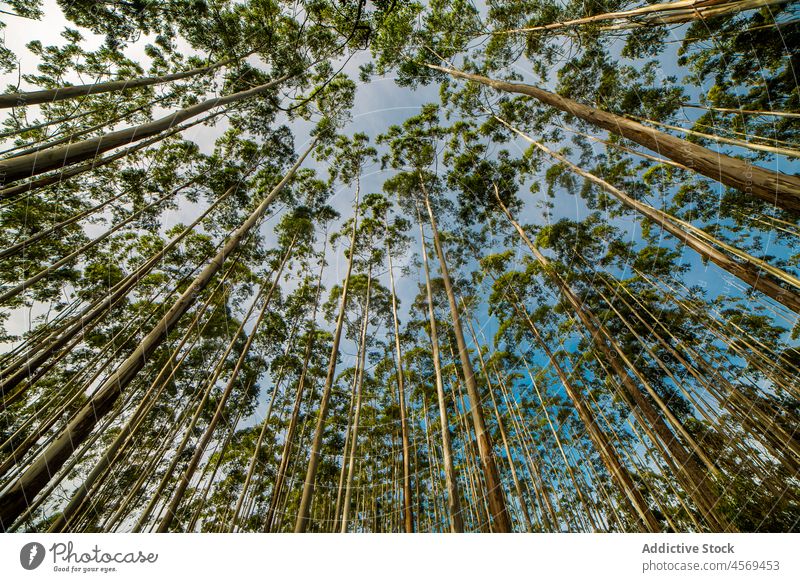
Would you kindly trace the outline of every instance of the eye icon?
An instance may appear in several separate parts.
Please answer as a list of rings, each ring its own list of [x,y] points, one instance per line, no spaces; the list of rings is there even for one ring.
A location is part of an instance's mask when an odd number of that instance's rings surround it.
[[[33,570],[40,566],[45,557],[45,549],[43,545],[37,542],[30,542],[23,546],[20,552],[20,562],[23,568],[27,570]]]

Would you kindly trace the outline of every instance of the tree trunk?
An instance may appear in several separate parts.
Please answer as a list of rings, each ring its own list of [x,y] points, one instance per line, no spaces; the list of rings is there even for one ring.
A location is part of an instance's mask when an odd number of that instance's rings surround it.
[[[453,288],[439,236],[438,230],[427,192],[425,192],[424,200],[433,234],[434,246],[439,260],[441,272],[450,308],[454,331],[472,413],[472,418],[484,475],[486,482],[488,500],[493,521],[491,525],[494,532],[511,532],[511,524],[506,508],[502,485],[495,461],[491,438],[486,428],[480,399],[459,316]],[[420,176],[422,188],[425,189]]]
[[[108,474],[108,468],[115,464],[127,447],[131,444],[133,436],[140,427],[145,417],[152,409],[164,389],[168,386],[178,369],[194,347],[198,339],[202,336],[208,322],[198,331],[197,337],[181,355],[179,354],[186,344],[192,331],[196,328],[201,318],[211,304],[213,298],[222,285],[218,285],[198,310],[183,336],[171,353],[168,359],[141,398],[138,406],[128,419],[113,441],[105,450],[98,461],[75,492],[63,511],[50,525],[48,532],[60,532],[67,531],[73,518],[80,510],[89,496],[93,494]],[[225,281],[231,270],[230,267],[221,280]]]
[[[470,317],[467,315],[467,325],[477,351],[482,372],[483,372],[492,404],[494,414],[498,427],[505,452],[509,469],[522,512],[525,526],[527,532],[533,532],[529,509],[522,490],[515,466],[505,427],[498,408],[494,390],[478,339],[476,334]],[[467,314],[467,307],[462,296],[462,305],[464,306],[465,314]]]
[[[430,335],[440,420],[445,478],[448,495],[448,508],[450,520],[450,529],[452,533],[463,533],[464,529],[457,475],[455,470],[446,401],[444,390],[439,349],[438,333],[434,310],[429,265],[421,216],[417,208],[418,222],[420,231],[422,256],[425,273],[426,289],[430,330]]]
[[[53,184],[60,184],[73,177],[110,164],[133,153],[141,150],[170,136],[184,131],[189,128],[207,121],[226,112],[222,110],[188,123],[171,128],[133,146],[126,148],[111,155],[101,158],[93,158],[90,162],[53,172],[37,179],[0,189],[0,199],[9,198],[22,194],[30,195],[32,192]]]
[[[223,66],[235,60],[235,56],[207,66],[196,68],[182,72],[153,77],[146,77],[73,86],[65,86],[54,89],[14,93],[0,94],[0,108],[8,108],[51,103],[79,97],[150,86],[166,83],[203,74]]]
[[[765,152],[788,157],[800,158],[800,150],[789,148],[766,145],[748,141],[709,134],[704,133],[689,129],[644,118],[638,116],[630,115],[629,117],[636,119],[639,121],[662,127],[670,130],[705,139],[756,151]],[[760,139],[771,139],[769,138],[757,138]]]
[[[682,103],[681,106],[687,108],[691,108],[726,113],[751,115],[762,116],[771,116],[795,118],[800,118],[800,113],[788,112],[753,110],[715,107],[708,107],[694,104]]]
[[[708,17],[754,9],[786,2],[788,0],[679,0],[674,2],[653,4],[645,7],[622,11],[604,13],[576,19],[537,26],[495,32],[492,34],[511,34],[563,29],[579,25],[612,20],[623,20],[636,19],[629,23],[633,26],[640,22],[658,24],[662,23],[691,21],[699,18]],[[642,17],[641,21],[636,17]]]
[[[411,482],[410,451],[408,424],[406,414],[406,398],[399,324],[397,309],[397,301],[393,271],[391,248],[387,241],[387,252],[389,267],[395,347],[397,362],[396,366],[401,426],[403,474],[403,509],[404,525],[406,533],[414,533],[414,528],[413,502]]]
[[[332,527],[331,531],[338,531],[340,527],[341,508],[344,494],[345,478],[348,466],[347,459],[347,452],[349,448],[352,431],[352,422],[354,413],[358,380],[358,371],[354,370],[352,383],[351,396],[348,411],[344,445],[342,449],[342,459],[337,488],[336,501],[333,516],[331,522]]]
[[[295,525],[295,533],[302,533],[306,531],[310,521],[310,508],[314,492],[314,487],[321,448],[325,422],[327,415],[331,391],[335,376],[342,331],[347,303],[348,289],[354,260],[356,236],[358,223],[360,194],[360,184],[357,184],[354,209],[355,213],[350,241],[350,253],[346,275],[342,288],[342,293],[327,373],[311,448],[308,466]]]
[[[264,529],[267,533],[272,531],[275,512],[276,511],[288,468],[290,455],[293,444],[303,398],[310,359],[315,341],[316,327],[316,318],[320,298],[327,246],[327,235],[321,258],[314,306],[310,320],[308,334],[301,373],[298,382],[293,410],[285,436],[281,459],[275,479],[266,518],[264,524]],[[242,501],[247,490],[255,464],[255,455],[254,455],[240,496],[231,526],[231,530],[235,531],[237,519]],[[260,435],[259,442],[264,437]]]
[[[356,397],[354,418],[353,422],[349,464],[344,496],[341,525],[341,533],[347,533],[351,502],[352,488],[358,443],[358,434],[360,417],[362,406],[362,401],[364,374],[366,359],[366,347],[369,318],[369,310],[372,276],[372,271],[370,267],[367,281],[365,305],[361,332],[359,342],[359,361],[356,373]]]
[[[213,108],[239,102],[261,94],[288,79],[289,75],[284,76],[254,88],[226,96],[213,98],[180,110],[154,121],[71,144],[5,160],[0,163],[0,184],[6,184],[13,181],[38,175],[49,170],[65,167],[96,156],[111,149],[150,137]]]
[[[693,143],[662,132],[621,116],[581,104],[573,100],[541,89],[532,85],[504,82],[450,68],[427,64],[428,67],[457,77],[478,82],[501,91],[528,95],[544,103],[622,137],[629,139],[644,147],[657,152],[705,176],[784,209],[800,212],[800,177],[766,170],[749,162],[718,153]]]
[[[144,366],[148,358],[154,353],[181,318],[195,302],[197,296],[209,283],[230,255],[237,250],[244,239],[259,222],[264,213],[283,188],[291,179],[306,157],[316,145],[315,141],[301,156],[282,179],[236,231],[231,236],[223,247],[142,341],[140,345],[110,377],[96,390],[88,401],[42,454],[0,498],[0,531],[8,527],[23,510],[28,500],[33,499],[65,462],[80,443],[90,434],[97,422],[111,410],[122,392]]]
[[[654,533],[662,531],[662,527],[651,511],[627,469],[618,456],[610,441],[598,424],[591,409],[584,401],[577,387],[575,387],[544,340],[526,310],[524,316],[528,326],[551,363],[583,423],[603,462],[612,478],[628,500],[630,508],[638,517],[647,532]],[[520,311],[515,304],[515,311],[520,315]]]

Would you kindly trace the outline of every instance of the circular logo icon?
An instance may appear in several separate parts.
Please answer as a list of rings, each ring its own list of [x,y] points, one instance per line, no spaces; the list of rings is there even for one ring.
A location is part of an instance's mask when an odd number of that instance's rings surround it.
[[[33,570],[40,566],[45,557],[45,549],[43,545],[37,542],[30,542],[23,546],[20,552],[20,562],[23,568],[27,570]]]

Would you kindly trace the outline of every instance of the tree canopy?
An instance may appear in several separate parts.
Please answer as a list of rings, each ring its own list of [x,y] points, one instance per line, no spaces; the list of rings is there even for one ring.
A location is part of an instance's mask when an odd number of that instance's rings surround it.
[[[197,531],[202,532],[791,532],[800,524],[800,87],[800,26],[791,0],[676,0],[665,2],[514,0],[242,0],[92,1],[9,0],[2,9],[0,161],[0,531],[81,532]]]

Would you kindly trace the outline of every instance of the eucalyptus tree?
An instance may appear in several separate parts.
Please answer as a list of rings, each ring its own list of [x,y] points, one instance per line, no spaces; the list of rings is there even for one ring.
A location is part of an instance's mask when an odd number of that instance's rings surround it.
[[[307,209],[302,207],[297,209],[291,214],[287,214],[276,228],[278,239],[277,257],[271,266],[275,278],[268,284],[262,284],[261,293],[268,286],[260,308],[246,339],[217,404],[215,411],[195,449],[189,464],[181,475],[165,514],[158,525],[158,531],[168,531],[174,519],[181,501],[214,432],[224,413],[228,402],[235,388],[247,385],[247,382],[238,378],[246,361],[264,316],[271,307],[270,302],[275,293],[284,270],[295,253],[299,253],[312,242],[313,225]]]
[[[362,412],[365,380],[369,375],[366,369],[367,357],[371,342],[370,326],[376,327],[386,323],[389,306],[388,291],[377,281],[377,269],[385,262],[384,242],[388,235],[385,218],[386,200],[379,194],[367,194],[361,203],[362,220],[355,237],[355,245],[351,251],[354,257],[350,259],[356,272],[351,281],[351,297],[352,307],[358,314],[356,321],[347,325],[351,338],[358,347],[353,380],[353,409],[352,426],[348,432],[350,450],[344,452],[343,461],[347,461],[347,471],[342,498],[341,529],[343,533],[348,529],[351,506],[351,499],[359,439],[359,424]],[[331,300],[337,300],[338,289],[334,288],[331,295]]]
[[[409,239],[403,232],[409,228],[409,222],[401,217],[393,216],[393,221],[389,224],[388,213],[388,201],[384,201],[383,205],[376,210],[378,216],[382,216],[384,224],[386,244],[386,257],[388,261],[392,310],[392,319],[394,335],[395,361],[397,382],[399,413],[401,428],[403,475],[403,510],[404,528],[407,533],[414,533],[413,498],[411,476],[411,453],[409,435],[409,421],[406,409],[406,399],[405,378],[403,366],[403,354],[401,342],[400,324],[398,314],[398,302],[395,281],[393,258],[397,253],[405,251],[408,247]]]
[[[89,402],[74,418],[58,438],[37,462],[33,464],[13,487],[4,494],[3,524],[13,520],[24,505],[26,497],[30,498],[43,487],[52,471],[63,463],[76,447],[91,431],[98,419],[113,406],[125,386],[141,369],[149,353],[159,346],[176,321],[185,314],[199,291],[205,288],[224,263],[226,257],[230,256],[249,232],[260,220],[268,207],[297,170],[309,152],[310,147],[289,170],[286,175],[257,206],[247,219],[233,234],[222,248],[163,317],[121,367],[93,395]]]
[[[780,0],[679,0],[646,5],[543,0],[394,2],[169,0],[158,4],[58,2],[69,26],[52,46],[33,40],[26,49],[40,63],[0,93],[0,183],[0,342],[0,529],[19,531],[715,531],[792,530],[797,519],[798,415],[800,275],[796,268],[800,183],[794,173],[797,97],[793,74],[798,33],[791,3]],[[392,77],[400,90],[439,85],[439,102],[382,131],[373,149],[352,111],[375,73]],[[382,155],[382,194],[362,193],[362,178]],[[13,0],[9,18],[42,19],[38,0]],[[12,71],[16,57],[0,44],[0,69]],[[325,183],[306,165],[311,153],[329,175]],[[198,132],[214,137],[213,145],[194,139]]]
[[[354,215],[347,225],[350,232],[349,247],[347,253],[348,264],[346,274],[341,289],[340,299],[327,375],[320,402],[317,422],[309,455],[308,469],[303,487],[303,492],[294,531],[301,533],[308,527],[310,508],[314,491],[314,483],[321,450],[323,435],[332,386],[335,379],[341,337],[348,300],[348,290],[355,260],[361,192],[360,187],[360,179],[364,170],[376,156],[376,150],[368,145],[368,137],[363,134],[357,134],[350,138],[343,136],[338,137],[334,146],[325,153],[334,156],[330,168],[332,180],[341,179],[344,184],[355,187],[354,204]]]
[[[421,114],[406,121],[402,127],[394,126],[380,139],[388,143],[390,152],[383,162],[405,172],[387,182],[386,187],[400,196],[419,214],[424,208],[433,237],[433,241],[450,309],[451,319],[464,379],[467,389],[474,428],[478,445],[491,513],[493,531],[502,532],[510,531],[511,527],[490,435],[487,431],[479,393],[460,320],[459,309],[440,235],[431,195],[439,194],[436,175],[431,173],[431,168],[436,161],[438,142],[444,135],[444,131],[439,125],[437,109],[433,106],[426,106]]]

